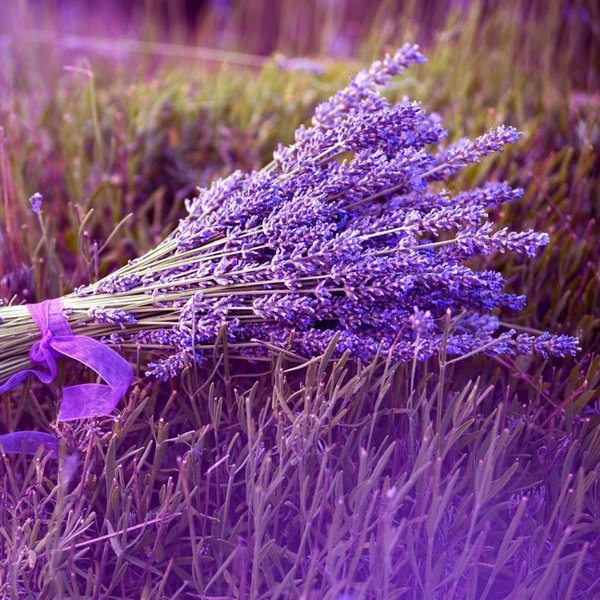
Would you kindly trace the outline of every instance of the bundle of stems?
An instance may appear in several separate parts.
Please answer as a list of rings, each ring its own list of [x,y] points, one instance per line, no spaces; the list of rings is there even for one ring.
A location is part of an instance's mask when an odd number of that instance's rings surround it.
[[[549,240],[545,233],[493,230],[488,212],[500,203],[520,198],[523,192],[504,183],[493,183],[452,195],[443,182],[463,168],[516,141],[520,135],[514,128],[501,126],[476,139],[445,145],[446,132],[439,121],[414,102],[390,103],[380,90],[413,63],[425,61],[416,46],[406,45],[355,76],[348,86],[317,107],[310,126],[298,128],[293,145],[278,148],[270,165],[247,175],[238,171],[203,190],[187,205],[189,214],[169,237],[149,252],[101,280],[62,297],[63,313],[75,335],[89,336],[121,349],[140,348],[159,358],[148,364],[147,374],[163,379],[176,375],[188,364],[201,362],[225,327],[230,346],[242,356],[260,358],[273,344],[303,358],[318,355],[334,341],[337,355],[349,351],[354,358],[366,359],[383,350],[398,360],[426,359],[444,346],[455,355],[540,353],[544,355],[570,356],[578,350],[576,338],[504,327],[498,312],[521,310],[525,297],[504,292],[505,283],[499,273],[465,266],[468,258],[506,250],[531,256]],[[40,334],[25,305],[0,306],[0,382],[30,366],[29,350]],[[451,331],[445,330],[451,313]]]

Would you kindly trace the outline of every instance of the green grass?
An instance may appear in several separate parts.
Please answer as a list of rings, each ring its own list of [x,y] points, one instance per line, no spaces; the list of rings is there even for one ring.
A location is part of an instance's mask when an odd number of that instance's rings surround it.
[[[393,88],[441,114],[453,137],[478,134],[503,121],[525,130],[524,140],[508,152],[468,171],[453,184],[457,187],[500,177],[527,189],[523,200],[500,211],[497,222],[549,232],[552,243],[537,259],[525,262],[500,255],[489,260],[507,276],[511,290],[527,292],[530,305],[521,315],[504,318],[522,326],[581,336],[583,351],[576,360],[471,359],[445,366],[443,357],[422,365],[395,365],[382,358],[367,366],[322,358],[299,368],[277,353],[270,363],[231,362],[220,344],[208,369],[185,372],[181,380],[162,385],[142,381],[131,390],[118,416],[79,424],[53,424],[60,386],[27,385],[0,403],[0,431],[55,429],[64,440],[61,461],[6,455],[0,465],[0,596],[8,598],[329,598],[503,598],[536,599],[591,598],[600,593],[599,498],[600,429],[599,162],[598,31],[563,16],[563,2],[524,18],[509,4],[496,7],[482,19],[476,4],[467,16],[436,10],[422,28],[416,2],[399,16],[391,5],[368,18],[353,61],[324,61],[325,75],[280,70],[272,60],[261,69],[135,54],[115,59],[91,52],[61,53],[55,45],[23,32],[0,57],[1,190],[0,223],[0,297],[33,301],[64,294],[149,250],[175,227],[194,188],[236,168],[251,169],[265,164],[278,141],[287,142],[315,104],[333,92],[384,43],[394,44],[415,37],[427,41],[428,64],[413,70]],[[304,48],[290,33],[292,18],[279,22],[281,47],[288,52],[325,49],[324,39]],[[41,224],[29,209],[28,197],[37,190],[46,196]],[[21,25],[42,27],[23,11]],[[70,365],[60,379],[82,378]]]

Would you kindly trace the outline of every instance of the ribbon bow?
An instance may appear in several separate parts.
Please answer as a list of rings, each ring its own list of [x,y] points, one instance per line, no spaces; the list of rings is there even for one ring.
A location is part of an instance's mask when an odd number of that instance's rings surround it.
[[[30,376],[35,376],[45,384],[53,381],[57,373],[56,359],[63,357],[75,359],[90,368],[105,380],[107,384],[80,384],[63,388],[61,407],[57,416],[58,422],[105,415],[114,409],[133,381],[134,373],[130,364],[112,349],[89,337],[74,335],[62,311],[62,304],[60,298],[26,306],[41,334],[40,340],[32,345],[29,355],[32,362],[44,365],[47,370],[33,369],[25,369],[10,377],[0,388],[0,394],[19,385]],[[25,453],[30,454],[35,453],[40,445],[44,445],[52,453],[56,455],[57,441],[54,436],[37,432],[16,432],[0,436],[0,443],[6,452]]]

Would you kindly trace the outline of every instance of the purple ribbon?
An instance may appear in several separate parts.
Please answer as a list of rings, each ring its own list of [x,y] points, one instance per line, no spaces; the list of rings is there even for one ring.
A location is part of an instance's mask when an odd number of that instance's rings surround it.
[[[90,368],[105,380],[107,384],[80,384],[63,388],[61,407],[57,416],[58,422],[105,415],[114,409],[133,381],[134,373],[130,364],[113,350],[96,340],[86,336],[74,335],[62,311],[62,304],[60,298],[26,306],[41,334],[41,339],[33,344],[29,354],[31,361],[45,366],[47,370],[33,369],[26,369],[17,373],[8,379],[0,388],[0,394],[19,385],[30,376],[35,376],[44,383],[50,383],[56,377],[57,369],[56,359],[63,357],[73,358]],[[18,432],[0,437],[0,445],[4,446],[5,452],[12,452],[35,453],[40,443],[49,444],[49,434],[42,434],[35,432]]]
[[[55,436],[51,434],[32,431],[21,431],[0,435],[0,446],[6,454],[35,454],[42,445],[47,453],[54,458],[58,458],[58,440]]]

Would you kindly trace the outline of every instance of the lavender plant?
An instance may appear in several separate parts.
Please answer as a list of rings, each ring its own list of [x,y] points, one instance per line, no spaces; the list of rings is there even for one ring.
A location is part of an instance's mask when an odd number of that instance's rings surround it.
[[[497,252],[513,252],[531,257],[549,241],[545,232],[495,230],[489,220],[489,209],[521,197],[522,191],[501,182],[452,194],[443,182],[460,170],[518,140],[519,132],[503,125],[474,140],[464,139],[450,145],[444,143],[447,134],[439,121],[414,102],[389,103],[381,90],[412,64],[425,61],[417,47],[408,44],[354,77],[348,86],[317,107],[311,125],[297,129],[293,145],[278,148],[267,168],[247,174],[238,171],[200,191],[187,205],[189,214],[163,243],[111,275],[62,298],[65,315],[73,331],[125,348],[142,348],[159,356],[148,364],[147,374],[163,380],[176,375],[188,364],[201,363],[225,327],[229,344],[240,356],[259,357],[273,344],[303,357],[317,356],[333,344],[338,355],[348,351],[354,358],[368,360],[379,352],[389,353],[397,360],[426,359],[444,346],[449,354],[463,356],[477,353],[510,354],[573,355],[578,349],[577,338],[506,327],[497,315],[501,310],[517,311],[523,308],[526,298],[505,291],[505,281],[499,272],[475,269],[467,260]],[[24,306],[0,306],[0,382],[30,365],[29,349],[38,332]]]

